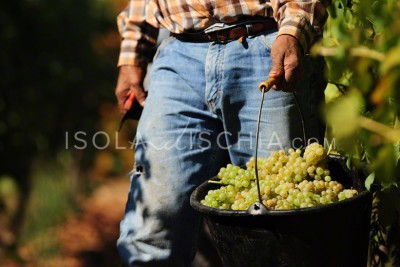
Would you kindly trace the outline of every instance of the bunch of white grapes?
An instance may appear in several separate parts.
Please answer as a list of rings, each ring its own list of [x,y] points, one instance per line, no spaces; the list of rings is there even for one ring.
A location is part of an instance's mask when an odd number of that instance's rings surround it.
[[[321,145],[317,143],[313,143],[306,147],[303,156],[301,156],[301,150],[289,149],[287,155],[285,151],[273,152],[269,158],[258,158],[258,170],[260,185],[260,191],[263,203],[269,210],[280,210],[312,207],[331,203],[350,198],[359,193],[353,189],[344,189],[343,185],[336,181],[332,181],[326,162],[326,153]],[[210,190],[201,203],[206,206],[222,209],[241,210],[245,210],[258,200],[258,195],[255,177],[255,159],[251,158],[246,164],[247,169],[243,169],[239,167],[228,164],[225,168],[221,168],[218,174],[219,181],[209,181],[212,182],[222,184],[221,188],[214,190]]]

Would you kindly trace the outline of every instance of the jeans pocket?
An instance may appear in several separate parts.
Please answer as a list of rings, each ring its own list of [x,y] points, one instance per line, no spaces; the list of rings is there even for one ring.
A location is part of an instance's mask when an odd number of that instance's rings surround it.
[[[161,41],[160,45],[159,45],[153,58],[153,62],[160,56],[161,52],[163,49],[165,47],[174,40],[175,40],[175,38],[171,36],[170,36],[165,39]]]
[[[278,32],[276,29],[269,29],[271,30],[267,30],[260,32],[257,39],[259,39],[264,46],[269,50],[271,50],[273,42],[274,42],[277,36]]]

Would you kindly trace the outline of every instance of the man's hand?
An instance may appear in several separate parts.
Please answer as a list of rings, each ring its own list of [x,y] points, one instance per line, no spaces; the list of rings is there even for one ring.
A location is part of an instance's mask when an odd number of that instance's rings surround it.
[[[119,75],[117,84],[115,92],[120,110],[123,113],[127,112],[131,107],[127,102],[127,100],[132,91],[134,94],[136,99],[141,106],[144,106],[145,102],[146,96],[145,92],[143,88],[143,81],[145,76],[145,72],[142,68],[135,66],[131,66],[125,65],[127,66],[121,66],[119,70]]]
[[[288,35],[279,35],[272,46],[271,52],[272,62],[272,68],[269,74],[269,77],[276,78],[280,77],[281,81],[273,87],[274,90],[283,91],[294,91],[295,89],[296,82],[299,81],[303,74],[302,53],[302,48],[298,41],[295,37]]]

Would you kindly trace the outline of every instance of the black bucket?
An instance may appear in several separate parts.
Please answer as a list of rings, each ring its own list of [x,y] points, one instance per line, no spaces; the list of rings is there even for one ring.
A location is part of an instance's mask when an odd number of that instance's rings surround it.
[[[345,164],[345,157],[329,156],[328,164],[332,179],[340,182],[347,188],[353,187],[360,192],[357,196],[335,203],[309,208],[302,209],[270,211],[265,215],[251,215],[246,211],[219,210],[205,206],[200,203],[210,189],[217,189],[220,185],[206,182],[199,186],[191,195],[191,205],[204,216],[211,233],[215,245],[225,267],[365,267],[367,263],[371,209],[372,196],[364,187],[357,174],[348,170]]]

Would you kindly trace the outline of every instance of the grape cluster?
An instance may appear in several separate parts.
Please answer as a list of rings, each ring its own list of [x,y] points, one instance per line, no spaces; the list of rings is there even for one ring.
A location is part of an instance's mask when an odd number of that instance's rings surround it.
[[[289,149],[287,154],[283,150],[272,153],[270,157],[266,158],[258,158],[258,173],[260,181],[260,189],[263,204],[270,210],[276,210],[300,208],[304,208],[327,204],[353,197],[359,193],[353,189],[345,189],[338,181],[333,181],[331,177],[325,161],[327,156],[322,146],[317,143],[313,143],[306,147],[304,154],[301,157],[301,150]],[[210,190],[206,196],[201,202],[202,204],[213,208],[237,210],[245,210],[258,200],[258,196],[255,178],[255,159],[251,158],[247,164],[245,169],[229,164],[225,168],[221,168],[218,174],[219,181],[209,181],[212,182],[222,184],[221,188],[214,190]]]
[[[313,143],[309,145],[306,147],[303,157],[307,163],[312,164],[316,164],[319,162],[323,161],[326,157],[327,156],[325,152],[323,147],[319,144],[317,143]]]

